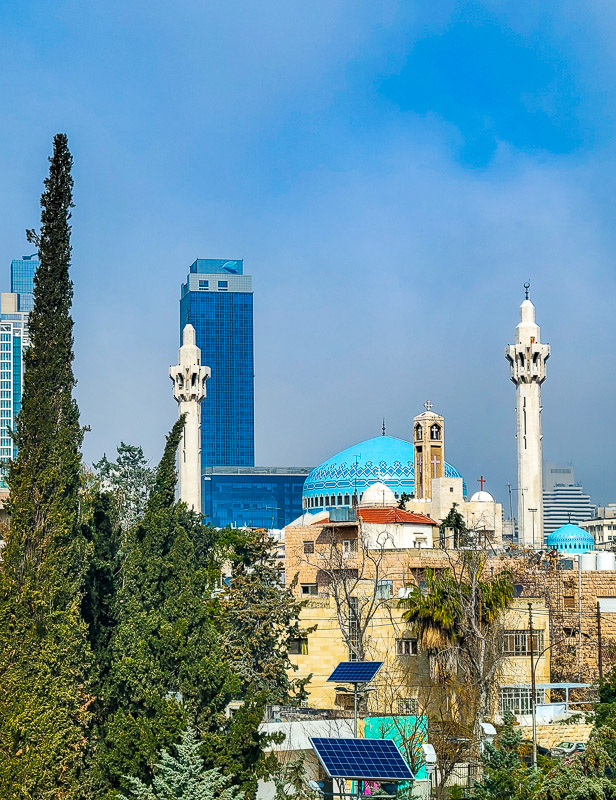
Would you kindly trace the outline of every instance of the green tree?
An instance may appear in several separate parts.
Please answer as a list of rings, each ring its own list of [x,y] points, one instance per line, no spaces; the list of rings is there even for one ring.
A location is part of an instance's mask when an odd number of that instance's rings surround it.
[[[286,589],[281,585],[280,570],[275,560],[272,541],[263,530],[251,531],[240,530],[226,533],[230,537],[231,547],[229,552],[233,565],[233,575],[221,599],[221,604],[225,649],[236,673],[241,677],[244,689],[265,693],[267,703],[288,704],[295,699],[305,699],[304,687],[310,678],[294,681],[291,676],[296,667],[289,658],[289,644],[308,635],[314,629],[304,630],[299,625],[300,612],[305,603],[295,599],[292,588]]]
[[[202,732],[205,738],[227,736],[234,726],[224,713],[226,705],[240,691],[240,681],[233,673],[222,649],[216,625],[219,619],[219,603],[212,591],[211,565],[216,537],[216,531],[202,524],[200,516],[175,500],[175,457],[184,422],[181,418],[172,429],[159,465],[143,519],[128,532],[124,546],[114,606],[115,624],[109,647],[110,668],[102,688],[104,711],[96,728],[94,746],[94,797],[114,797],[127,773],[148,783],[158,752],[172,745],[189,723]]]
[[[408,493],[404,492],[402,492],[399,500],[398,507],[399,509],[404,510],[405,510],[407,502],[412,499],[412,495]]]
[[[119,523],[124,530],[131,528],[143,517],[148,499],[154,480],[155,470],[150,467],[141,447],[121,442],[117,449],[117,458],[115,462],[110,460],[104,454],[101,460],[93,465],[97,473],[102,489],[111,493],[115,500]]]
[[[465,523],[462,515],[457,509],[457,504],[454,502],[447,516],[442,521],[439,526],[440,539],[443,547],[456,549],[467,546],[470,540],[470,532]],[[447,539],[453,540],[447,543]]]
[[[244,795],[229,784],[229,779],[223,776],[217,768],[206,770],[202,759],[199,753],[200,741],[193,729],[189,727],[183,734],[180,742],[176,747],[177,755],[172,755],[166,749],[162,752],[160,762],[154,766],[154,775],[151,788],[137,778],[126,778],[131,787],[131,795],[139,800],[242,800]],[[129,800],[124,795],[120,795],[118,800]]]
[[[29,322],[31,345],[25,353],[24,391],[13,437],[19,453],[9,468],[11,522],[0,573],[0,795],[4,798],[37,798],[71,800],[84,793],[82,766],[90,715],[89,677],[91,658],[86,625],[81,615],[81,598],[89,548],[80,526],[81,443],[82,436],[77,405],[73,397],[73,324],[70,313],[74,289],[69,274],[71,252],[69,223],[72,205],[72,159],[65,134],[57,134],[54,139],[50,167],[41,201],[42,211],[40,236],[29,230],[28,238],[38,246],[40,262],[34,281],[34,306]]]
[[[487,744],[483,756],[484,770],[481,782],[476,784],[474,796],[482,800],[500,800],[505,797],[511,800],[522,800],[528,798],[532,798],[537,788],[538,779],[533,770],[523,766],[518,755],[518,750],[521,743],[521,735],[514,727],[514,716],[508,711],[504,717],[504,723],[497,746]]]

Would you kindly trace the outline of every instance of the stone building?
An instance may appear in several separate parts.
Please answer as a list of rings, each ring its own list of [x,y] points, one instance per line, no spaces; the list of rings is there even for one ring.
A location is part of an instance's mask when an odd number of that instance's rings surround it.
[[[292,662],[299,668],[294,677],[312,676],[309,686],[309,705],[319,708],[344,708],[351,697],[326,680],[339,662],[350,660],[379,660],[384,662],[370,704],[390,714],[423,713],[434,685],[431,660],[421,649],[412,626],[404,622],[399,600],[407,594],[409,586],[421,586],[428,568],[438,572],[450,568],[459,557],[458,553],[432,547],[432,538],[439,533],[435,521],[425,515],[401,510],[392,504],[393,492],[381,482],[365,490],[354,520],[330,520],[330,514],[306,515],[285,529],[285,581],[306,603],[301,616],[302,626],[313,631],[302,640],[293,643]],[[520,600],[503,618],[505,647],[493,704],[495,717],[509,709],[521,714],[528,712],[530,698],[530,673],[528,616]],[[543,651],[537,661],[537,682],[549,683],[549,619],[541,600],[536,599],[535,651]],[[508,559],[494,556],[485,562],[492,575],[507,565]]]

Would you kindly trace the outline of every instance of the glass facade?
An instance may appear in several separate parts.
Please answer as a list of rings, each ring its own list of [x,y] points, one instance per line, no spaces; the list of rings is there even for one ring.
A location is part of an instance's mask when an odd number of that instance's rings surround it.
[[[190,266],[187,281],[182,287],[180,306],[180,331],[189,322],[196,329],[196,344],[201,349],[202,363],[211,368],[211,376],[207,384],[207,398],[201,405],[201,440],[202,468],[217,466],[254,466],[254,371],[253,348],[253,300],[251,278],[243,275],[243,262],[213,259],[199,259]]]
[[[20,259],[16,259],[11,262],[11,293],[17,294],[18,298],[17,310],[20,312],[28,312],[32,310],[33,306],[33,289],[34,275],[39,263],[37,253],[30,256],[24,256]]]
[[[28,317],[33,305],[33,289],[34,273],[39,264],[38,258],[34,255],[11,261],[11,292],[1,294],[0,333],[0,490],[7,490],[6,472],[5,463],[16,456],[16,450],[11,435],[15,425],[15,419],[21,408],[23,381],[23,353],[29,343],[28,328]]]
[[[302,491],[304,482],[310,468],[264,468],[254,467],[241,469],[208,469],[204,471],[202,488],[203,510],[207,522],[219,527],[233,526],[240,527],[282,528],[302,514]]]

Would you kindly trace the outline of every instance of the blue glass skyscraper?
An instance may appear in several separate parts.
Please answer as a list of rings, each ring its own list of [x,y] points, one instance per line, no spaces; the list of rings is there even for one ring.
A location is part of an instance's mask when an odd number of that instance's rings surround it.
[[[28,328],[28,317],[33,305],[33,289],[34,275],[39,262],[36,254],[13,260],[11,264],[11,292],[3,292],[0,296],[0,489],[6,489],[6,470],[1,464],[16,456],[16,449],[13,444],[10,431],[14,429],[15,419],[21,407],[23,380],[23,353],[29,343]]]
[[[243,260],[198,259],[190,266],[186,283],[182,285],[180,305],[180,331],[188,322],[195,327],[197,345],[201,350],[202,362],[211,368],[211,376],[207,385],[207,398],[201,405],[201,453],[203,469],[216,466],[254,466],[254,368],[253,345],[253,298],[251,277],[243,274]]]
[[[207,521],[218,527],[235,526],[281,528],[302,514],[301,498],[304,479],[311,469],[299,467],[254,467],[254,369],[253,346],[253,298],[251,277],[243,274],[243,260],[198,259],[190,266],[186,283],[182,287],[180,305],[180,332],[188,322],[194,326],[203,364],[211,367],[211,376],[207,383],[207,396],[201,407],[202,510]]]

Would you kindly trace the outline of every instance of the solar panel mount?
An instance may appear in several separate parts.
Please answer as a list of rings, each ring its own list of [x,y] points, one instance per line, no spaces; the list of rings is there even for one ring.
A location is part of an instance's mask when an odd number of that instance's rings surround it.
[[[368,682],[373,679],[384,662],[379,661],[365,661],[361,662],[340,662],[327,680],[331,682],[350,683],[363,683]]]
[[[342,739],[315,737],[310,740],[315,753],[330,778],[353,780],[412,781],[414,776],[393,741],[389,739]]]

